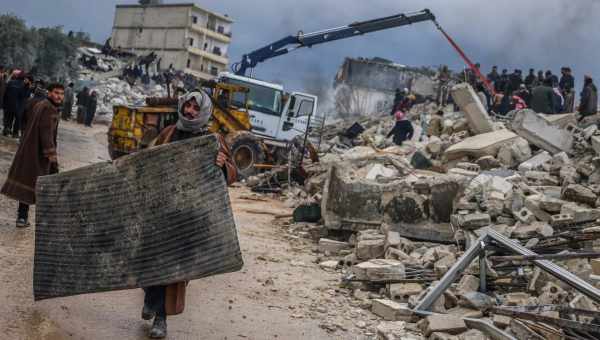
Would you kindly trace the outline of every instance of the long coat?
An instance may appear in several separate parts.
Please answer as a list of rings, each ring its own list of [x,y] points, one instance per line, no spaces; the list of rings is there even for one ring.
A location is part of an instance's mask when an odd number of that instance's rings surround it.
[[[543,85],[534,88],[532,92],[531,109],[538,113],[551,114],[555,113],[555,101],[554,92],[552,88],[548,86]]]
[[[59,117],[58,108],[46,98],[34,106],[20,144],[14,158],[6,181],[1,190],[2,194],[21,202],[33,205],[36,201],[35,194],[36,181],[39,176],[44,176],[50,174],[53,166],[57,166],[57,134]]]
[[[168,285],[166,288],[165,307],[167,315],[175,315],[180,314],[183,312],[185,305],[185,300],[186,282],[179,282]],[[237,178],[237,169],[232,159],[230,150],[222,136],[218,134],[216,134],[220,147],[220,152],[226,155],[226,161],[223,167],[224,174],[228,185],[233,184]],[[155,145],[165,144],[194,137],[193,134],[188,133],[177,130],[176,125],[172,125],[162,130],[154,144]]]
[[[580,106],[579,111],[582,115],[593,115],[597,113],[598,109],[598,95],[596,86],[592,83],[585,86],[581,94]]]

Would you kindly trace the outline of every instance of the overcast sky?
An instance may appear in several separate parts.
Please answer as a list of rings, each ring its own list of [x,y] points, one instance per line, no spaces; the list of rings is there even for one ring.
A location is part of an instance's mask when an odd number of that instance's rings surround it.
[[[480,61],[486,73],[493,63],[511,70],[517,67],[526,71],[529,67],[551,69],[557,74],[563,65],[571,66],[576,74],[579,86],[584,72],[600,77],[600,46],[596,38],[600,13],[600,0],[505,0],[501,1],[449,0],[301,0],[198,0],[198,5],[217,12],[227,14],[235,20],[230,57],[231,61],[238,61],[241,55],[299,30],[309,32],[343,25],[358,21],[429,8],[434,12],[440,23],[457,41],[474,61]],[[463,68],[462,61],[431,23],[426,22],[314,47],[277,58],[260,65],[256,71],[256,76],[264,79],[285,81],[287,85],[300,87],[309,82],[305,79],[321,79],[331,82],[338,67],[346,57],[382,57],[413,66],[448,64],[454,69]],[[0,0],[0,11],[10,12],[24,18],[28,24],[36,26],[64,26],[66,30],[82,30],[90,33],[95,41],[102,42],[110,35],[115,5],[119,3],[138,3],[134,0]],[[189,0],[167,2],[190,2]]]

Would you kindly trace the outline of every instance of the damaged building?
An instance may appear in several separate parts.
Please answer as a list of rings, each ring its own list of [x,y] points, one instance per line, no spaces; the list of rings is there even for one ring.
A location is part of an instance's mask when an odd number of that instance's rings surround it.
[[[380,113],[391,110],[396,89],[408,89],[420,97],[434,97],[436,89],[436,83],[433,79],[435,72],[427,68],[414,68],[398,64],[382,58],[347,58],[337,72],[334,84],[336,95],[336,109],[342,116]]]
[[[143,4],[135,5],[117,5],[111,39],[113,47],[142,56],[154,52],[161,61],[161,67],[165,69],[172,65],[174,69],[183,71],[203,80],[213,79],[219,72],[226,71],[229,63],[228,56],[228,51],[232,36],[232,19],[225,15],[218,14],[200,7],[192,3],[166,4],[156,1],[150,1]]]

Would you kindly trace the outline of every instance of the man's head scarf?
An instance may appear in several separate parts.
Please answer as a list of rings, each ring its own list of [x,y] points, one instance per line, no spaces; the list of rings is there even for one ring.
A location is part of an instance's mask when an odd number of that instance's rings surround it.
[[[177,124],[177,129],[187,132],[198,133],[204,131],[212,113],[212,101],[205,92],[194,91],[179,97],[178,108],[178,112],[179,118]],[[184,104],[193,99],[194,99],[200,108],[199,116],[193,119],[187,118],[184,114]]]

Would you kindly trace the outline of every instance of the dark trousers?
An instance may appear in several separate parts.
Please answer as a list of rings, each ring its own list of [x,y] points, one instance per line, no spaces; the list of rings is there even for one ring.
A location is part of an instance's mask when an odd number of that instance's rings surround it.
[[[18,132],[17,117],[16,113],[14,111],[8,110],[4,110],[3,119],[3,129],[5,133],[13,133]]]
[[[95,113],[91,112],[91,110],[86,111],[85,120],[84,122],[86,126],[91,126],[94,119]]]
[[[26,203],[19,202],[18,207],[18,219],[23,219],[27,221],[28,220],[29,210],[29,205],[25,204]]]
[[[156,313],[156,316],[162,317],[166,317],[165,303],[166,295],[166,286],[153,286],[149,287],[143,288],[144,292],[145,292],[144,303],[147,306]]]

